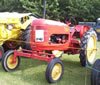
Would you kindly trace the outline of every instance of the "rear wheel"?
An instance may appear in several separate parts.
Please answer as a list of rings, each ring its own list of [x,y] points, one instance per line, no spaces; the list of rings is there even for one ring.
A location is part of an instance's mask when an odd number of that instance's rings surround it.
[[[32,50],[30,44],[30,39],[31,27],[29,25],[26,30],[24,30],[22,34],[21,39],[23,42],[21,45],[21,46],[23,49]]]
[[[86,32],[83,36],[81,40],[80,47],[81,48],[80,53],[80,62],[82,66],[85,66],[86,64],[86,59],[88,64],[93,64],[96,56],[96,43],[97,39],[96,41],[97,36],[95,32],[96,31],[90,30]]]
[[[48,65],[46,71],[46,78],[49,83],[53,83],[59,81],[61,78],[64,72],[64,66],[62,62],[59,58],[56,58],[52,60]]]
[[[19,66],[20,62],[20,57],[18,55],[16,58],[16,62],[14,64],[12,61],[14,57],[14,51],[12,50],[10,50],[6,52],[3,56],[2,61],[2,65],[4,69],[4,70],[8,72],[8,71],[12,71],[16,70]]]

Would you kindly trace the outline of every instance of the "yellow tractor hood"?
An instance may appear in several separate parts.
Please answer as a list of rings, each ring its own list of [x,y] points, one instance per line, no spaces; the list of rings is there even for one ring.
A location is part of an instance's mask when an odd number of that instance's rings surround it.
[[[10,12],[0,12],[0,23],[5,24],[3,23],[10,24],[15,24],[20,22],[21,21],[21,17],[22,19],[23,17],[31,15],[33,13],[24,13]],[[35,17],[31,17],[34,19],[35,19]]]

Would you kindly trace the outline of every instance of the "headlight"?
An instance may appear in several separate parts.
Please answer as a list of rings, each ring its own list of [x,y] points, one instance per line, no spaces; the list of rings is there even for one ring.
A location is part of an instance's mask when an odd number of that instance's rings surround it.
[[[35,30],[35,41],[38,42],[43,42],[44,40],[44,30]]]
[[[12,28],[13,30],[13,25],[7,25],[7,29],[11,30]]]

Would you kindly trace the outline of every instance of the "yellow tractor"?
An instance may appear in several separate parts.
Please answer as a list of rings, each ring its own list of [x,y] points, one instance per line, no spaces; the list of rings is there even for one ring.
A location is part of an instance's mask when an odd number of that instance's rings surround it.
[[[25,32],[23,31],[30,28],[31,21],[32,22],[35,18],[36,20],[36,17],[30,13],[20,13],[12,12],[14,13],[4,12],[0,12],[0,60],[2,58],[2,54],[6,51],[10,49],[16,49],[20,46],[20,42],[18,42],[20,39],[20,35],[21,37],[22,32]]]

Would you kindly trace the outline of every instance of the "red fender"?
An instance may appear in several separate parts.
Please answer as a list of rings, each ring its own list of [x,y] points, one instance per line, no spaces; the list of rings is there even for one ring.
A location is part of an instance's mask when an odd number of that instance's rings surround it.
[[[83,26],[83,27],[80,31],[80,38],[82,38],[85,32],[89,30],[91,28],[88,26]]]
[[[72,29],[72,31],[71,35],[72,37],[74,33],[77,32],[79,33],[80,38],[82,38],[84,33],[90,29],[90,27],[88,26],[83,25],[85,26],[82,25],[77,25],[73,28],[75,29]],[[70,30],[71,30],[71,29],[70,28]]]

